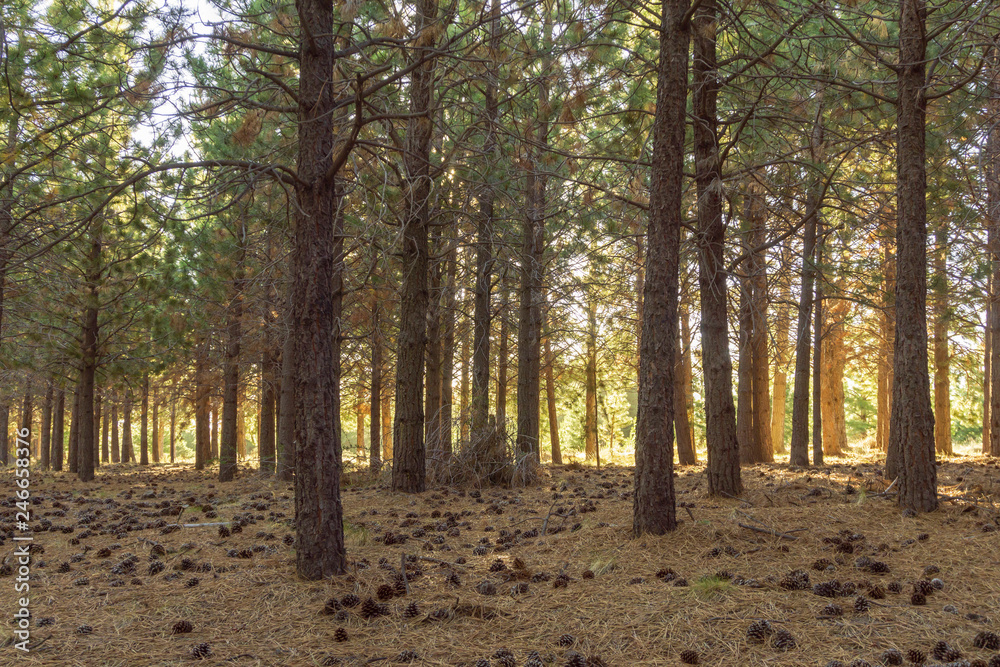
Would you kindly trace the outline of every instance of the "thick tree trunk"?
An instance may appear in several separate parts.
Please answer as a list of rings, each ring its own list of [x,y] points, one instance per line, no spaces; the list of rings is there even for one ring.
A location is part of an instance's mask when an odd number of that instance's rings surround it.
[[[148,373],[144,373],[143,380],[141,400],[140,449],[140,465],[145,466],[149,466],[149,457],[148,448],[149,444],[148,433],[149,386],[149,382]]]
[[[639,376],[633,532],[637,535],[646,533],[663,534],[677,527],[673,477],[674,381],[678,320],[679,251],[682,216],[682,194],[689,44],[691,28],[684,19],[690,0],[664,0],[660,30],[656,112],[653,122],[653,145],[647,242],[648,251],[645,278]],[[695,32],[714,42],[714,1],[709,1],[695,21]]]
[[[413,51],[413,58],[426,58],[410,75],[410,117],[407,127],[404,152],[405,196],[401,253],[404,276],[401,297],[400,327],[397,340],[398,344],[394,429],[393,490],[412,493],[425,491],[426,485],[426,451],[424,439],[424,415],[421,403],[428,304],[428,260],[429,198],[431,189],[430,150],[432,135],[434,68],[432,52],[435,47],[438,20],[436,0],[415,0],[415,33],[420,46]]]
[[[708,454],[708,491],[710,495],[720,494],[739,495],[742,491],[739,466],[739,443],[737,438],[732,386],[732,365],[729,352],[727,275],[724,264],[725,225],[721,214],[724,193],[717,133],[717,100],[719,88],[716,51],[717,3],[713,0],[705,0],[698,9],[692,28],[694,39],[692,75],[695,155],[699,234],[699,272],[702,355],[705,390],[706,434]],[[650,262],[647,262],[646,281],[651,282]],[[647,288],[644,308],[649,309]],[[650,329],[644,328],[644,337]]]
[[[214,386],[215,377],[210,381],[214,384],[210,390],[209,407],[209,449],[206,458],[206,462],[210,460],[218,460],[220,453],[220,439],[222,427],[222,406],[218,398],[211,395],[215,391]]]
[[[292,364],[289,382],[294,384],[294,461],[296,528],[296,568],[299,576],[312,581],[344,573],[346,567],[340,492],[341,470],[341,319],[344,282],[343,211],[343,188],[330,163],[338,148],[334,143],[334,107],[336,101],[332,78],[335,69],[336,49],[331,3],[326,0],[300,0],[296,3],[300,28],[298,111],[298,154],[292,280],[291,336],[295,340],[286,363]]]
[[[53,383],[48,381],[43,407],[41,421],[41,443],[39,463],[43,470],[49,469],[50,465],[50,456],[53,402],[54,398],[54,390]],[[6,434],[6,430],[4,430],[4,435]]]
[[[792,431],[789,449],[790,464],[796,466],[809,466],[809,395],[810,381],[811,323],[816,267],[815,258],[817,229],[822,213],[823,188],[819,176],[808,192],[806,205],[802,259],[802,277],[800,286],[795,351],[795,366],[793,392]],[[817,95],[817,109],[810,139],[810,152],[813,163],[821,165],[825,157],[825,130],[823,124],[823,98],[821,90]]]
[[[121,462],[121,456],[118,425],[119,421],[118,405],[117,400],[112,406],[111,421],[111,446],[110,459],[112,463],[117,463]]]
[[[899,504],[906,508],[926,512],[937,508],[934,442],[934,417],[931,406],[928,369],[926,291],[927,263],[925,135],[926,130],[925,67],[926,38],[925,27],[926,9],[924,0],[902,0],[900,26],[900,64],[897,70],[897,251],[896,324],[893,395],[894,409],[890,424],[889,451],[886,465],[888,476],[899,478]]]

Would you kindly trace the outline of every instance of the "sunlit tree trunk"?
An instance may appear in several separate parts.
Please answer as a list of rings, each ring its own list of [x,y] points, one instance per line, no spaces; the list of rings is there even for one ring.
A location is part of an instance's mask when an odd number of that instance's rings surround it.
[[[989,399],[985,401],[984,420],[988,425],[984,439],[984,452],[993,456],[1000,456],[1000,41],[994,43],[990,51],[989,99],[987,109],[986,125],[991,128],[987,135],[985,151],[985,169],[987,200],[986,204],[989,252],[991,259],[987,311],[987,344],[985,348],[987,389],[984,393]]]
[[[878,450],[888,452],[889,428],[892,411],[893,363],[896,313],[895,308],[896,261],[895,254],[895,224],[891,223],[884,226],[880,234],[883,278],[882,292],[883,298],[879,315],[879,332],[877,417],[876,442]]]
[[[850,309],[850,302],[843,299],[826,299],[824,335],[822,343],[822,370],[820,374],[823,385],[821,390],[822,418],[823,435],[822,441],[824,455],[841,456],[845,453],[847,444],[844,382],[844,376],[846,364],[846,323]]]
[[[947,257],[948,234],[945,225],[940,225],[936,231],[936,247],[933,252],[934,286],[934,365],[935,369],[934,387],[935,448],[937,453],[950,456],[954,454],[951,435],[950,369],[949,334],[950,307],[948,294]]]
[[[774,323],[774,337],[775,359],[773,382],[771,420],[771,436],[772,446],[775,453],[785,453],[785,425],[787,390],[787,370],[790,358],[789,331],[791,324],[789,305],[791,299],[790,280],[790,244],[784,244],[781,253],[781,269]]]

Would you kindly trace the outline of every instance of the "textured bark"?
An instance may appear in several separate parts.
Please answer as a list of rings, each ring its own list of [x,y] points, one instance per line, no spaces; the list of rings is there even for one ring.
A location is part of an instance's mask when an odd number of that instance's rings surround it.
[[[289,481],[293,479],[295,460],[295,424],[294,339],[289,332],[286,337],[283,347],[282,358],[282,366],[281,389],[279,397],[277,436],[277,468],[276,477],[283,481]],[[291,308],[289,304],[288,311],[290,321]]]
[[[739,466],[739,443],[737,438],[732,383],[732,364],[729,351],[727,274],[724,264],[725,225],[722,214],[724,193],[717,133],[717,99],[720,85],[717,70],[716,37],[718,5],[714,0],[705,0],[696,13],[692,28],[694,39],[692,74],[696,184],[698,199],[699,251],[699,285],[700,289],[702,360],[705,389],[706,440],[708,452],[708,491],[710,495],[720,494],[739,495],[742,491]],[[650,264],[647,260],[646,282],[652,281]],[[647,288],[644,309],[649,309]],[[644,337],[650,330],[644,327]]]
[[[392,425],[392,412],[391,395],[387,388],[388,383],[387,374],[387,365],[384,361],[383,370],[383,380],[382,401],[380,413],[382,425],[382,435],[381,440],[383,461],[386,462],[393,460]]]
[[[767,318],[769,303],[767,270],[765,252],[763,248],[767,241],[766,223],[765,192],[764,185],[755,179],[752,184],[748,203],[750,228],[749,245],[751,250],[748,262],[749,272],[751,323],[749,342],[751,353],[751,378],[753,405],[752,418],[752,429],[754,436],[754,457],[756,462],[774,462],[774,454],[771,439],[771,409],[768,346],[769,330]]]
[[[260,391],[261,401],[260,412],[259,445],[260,472],[269,475],[275,473],[276,455],[276,412],[278,363],[270,335],[266,335],[264,348],[261,361],[261,386]]]
[[[71,419],[67,447],[67,460],[69,472],[79,474],[79,438],[80,416],[80,388],[78,383],[74,391],[71,412]],[[26,412],[26,424],[24,415],[22,418],[22,428],[30,428],[31,412]]]
[[[984,124],[990,128],[985,149],[985,172],[987,197],[986,208],[987,212],[988,244],[991,260],[987,310],[988,312],[985,353],[985,374],[988,385],[984,394],[984,421],[987,425],[984,435],[984,453],[994,456],[1000,456],[1000,42],[993,45],[990,54],[989,100]]]
[[[226,345],[223,369],[223,391],[222,430],[219,448],[219,481],[224,482],[233,480],[237,473],[238,462],[237,427],[239,404],[239,392],[240,376],[239,357],[241,352],[243,307],[245,284],[246,230],[245,221],[239,217],[233,236],[239,247],[234,260],[236,264],[233,273],[229,303],[227,308]],[[213,410],[213,423],[216,418],[215,410]]]
[[[653,149],[650,179],[650,200],[647,233],[647,259],[643,303],[643,326],[641,339],[636,436],[635,490],[633,528],[635,534],[663,534],[677,527],[673,476],[674,376],[678,321],[678,293],[685,122],[690,27],[683,19],[689,5],[689,0],[664,0],[661,21],[657,78],[657,104],[653,124]],[[713,31],[714,2],[710,0],[696,22],[695,30]]]
[[[42,409],[40,443],[41,441],[39,463],[43,470],[49,469],[50,465],[50,455],[52,420],[52,414],[54,395],[54,388],[51,381],[47,383],[47,387]]]
[[[487,178],[479,194],[479,214],[476,220],[476,280],[474,290],[473,342],[471,404],[472,429],[478,440],[486,437],[485,429],[488,424],[489,411],[490,357],[490,333],[492,324],[491,301],[491,287],[494,263],[493,250],[495,189],[493,179],[493,165],[497,158],[497,126],[499,115],[497,97],[499,84],[497,61],[490,59],[486,67],[483,90],[484,98],[483,123],[484,127],[483,150]],[[499,48],[500,28],[500,0],[492,0],[490,8],[490,48],[495,52]],[[463,369],[466,362],[463,356]]]
[[[122,452],[121,457],[122,463],[135,463],[135,458],[133,446],[132,429],[132,402],[131,391],[127,391],[124,404],[122,448]]]
[[[149,444],[148,431],[149,385],[148,373],[143,375],[143,381],[141,397],[140,430],[140,465],[146,466],[149,465],[149,457],[148,448]]]
[[[441,309],[442,268],[440,261],[435,261],[429,266],[428,301],[426,320],[424,398],[424,441],[429,461],[428,465],[432,467],[440,465],[441,406],[442,370]],[[440,235],[436,232],[432,241],[430,254],[438,254],[440,246]]]
[[[892,411],[893,364],[896,313],[895,308],[896,261],[895,254],[895,222],[885,226],[880,236],[882,249],[882,271],[884,282],[882,287],[883,301],[879,316],[880,333],[879,338],[878,386],[876,442],[879,450],[888,452],[889,428]]]
[[[157,389],[154,385],[152,389],[152,401],[151,405],[152,409],[151,436],[151,450],[152,462],[157,465],[160,462],[161,454],[161,444],[159,414],[159,402],[157,399]]]
[[[751,464],[756,462],[757,445],[755,441],[756,435],[753,428],[753,379],[752,350],[750,340],[752,321],[751,289],[749,280],[745,274],[740,279],[740,292],[738,321],[739,331],[739,339],[737,375],[736,428],[739,444],[741,464]]]
[[[453,239],[452,247],[447,256],[446,280],[442,296],[442,305],[440,313],[442,336],[440,431],[438,443],[441,454],[441,459],[444,463],[449,460],[453,451],[453,427],[454,419],[453,410],[454,396],[453,386],[454,380],[457,278],[457,248]]]
[[[175,450],[176,438],[176,397],[172,397],[171,401],[170,422],[170,441],[169,445],[170,449],[170,462],[172,465],[175,461],[176,448]]]
[[[10,113],[7,127],[6,158],[1,166],[4,170],[3,178],[5,186],[0,193],[0,342],[2,342],[3,321],[8,267],[12,254],[10,247],[12,233],[16,224],[13,215],[15,172],[16,148],[19,129],[19,119],[17,115]],[[2,457],[2,463],[6,465],[9,459],[9,450],[5,447],[0,453]]]
[[[365,386],[359,383],[358,388],[358,402],[355,407],[356,419],[356,436],[357,456],[359,465],[363,461],[366,453],[365,444],[365,427],[366,405],[362,402],[365,397]]]
[[[552,8],[543,11],[541,34],[541,44],[544,55],[540,64],[542,75],[538,79],[538,97],[531,145],[528,149],[528,161],[526,214],[523,219],[520,271],[517,365],[517,415],[516,448],[521,454],[529,454],[539,463],[541,342],[544,270],[545,226],[547,206],[547,176],[542,161],[548,150],[550,127],[550,80],[553,64],[551,53],[553,26]]]
[[[934,442],[934,417],[931,406],[928,369],[926,292],[927,263],[925,135],[926,127],[926,100],[924,95],[926,38],[925,27],[926,8],[923,0],[902,0],[900,27],[900,64],[897,70],[897,238],[896,327],[894,365],[893,401],[895,406],[890,424],[889,449],[886,466],[888,477],[899,477],[899,505],[922,512],[935,510],[937,506]]]
[[[807,197],[802,258],[802,276],[800,286],[795,351],[795,365],[793,393],[792,430],[789,452],[791,466],[809,466],[808,448],[809,442],[808,425],[811,336],[811,321],[815,275],[815,253],[818,222],[821,216],[822,198],[822,187],[818,179],[810,187]],[[823,100],[821,91],[818,95],[818,106],[810,140],[810,153],[813,162],[818,165],[824,161],[825,133],[822,120]]]
[[[335,99],[333,86],[336,46],[334,36],[332,3],[328,0],[299,0],[296,4],[300,31],[298,113],[298,158],[292,263],[291,336],[293,341],[287,363],[292,364],[290,382],[294,383],[294,433],[294,458],[296,529],[296,569],[299,576],[311,581],[345,573],[346,568],[340,492],[341,470],[341,424],[340,420],[341,340],[340,326],[344,280],[342,186],[329,162],[335,153],[333,117]]]
[[[111,444],[110,459],[112,463],[119,463],[121,460],[120,446],[118,425],[119,421],[119,414],[117,400],[112,406],[111,419]],[[61,442],[61,434],[60,439]]]
[[[470,348],[471,333],[468,325],[460,327],[459,337],[461,341],[460,346],[461,351],[460,394],[460,423],[459,438],[462,444],[469,443],[470,435],[471,416],[470,399],[470,367],[472,363],[472,352]],[[487,376],[487,385],[490,380]]]
[[[56,390],[53,409],[52,430],[52,436],[50,446],[50,460],[51,468],[56,471],[63,471],[64,449],[64,441],[65,397],[65,391],[61,388]]]
[[[0,404],[0,465],[6,466],[10,457],[10,440],[9,436],[10,420],[10,405],[4,402]]]
[[[509,343],[508,317],[509,313],[509,301],[507,291],[503,290],[500,307],[497,316],[499,320],[499,346],[497,356],[496,424],[502,431],[506,432],[506,408],[508,389]]]
[[[934,279],[934,396],[935,448],[937,453],[950,456],[954,454],[951,436],[950,367],[949,340],[950,307],[948,291],[947,256],[948,235],[946,226],[940,225],[936,231],[936,246],[933,257]]]
[[[432,135],[434,63],[431,52],[435,47],[437,28],[437,0],[415,0],[415,33],[419,47],[413,50],[413,58],[427,58],[414,69],[410,77],[410,118],[407,124],[403,162],[405,196],[401,250],[403,277],[397,362],[392,490],[412,493],[424,491],[426,487],[424,413],[422,404],[423,372],[428,303],[428,249],[430,177],[430,148]]]
[[[675,414],[674,415],[678,454],[678,460],[681,465],[696,465],[697,459],[694,438],[693,419],[693,373],[691,357],[691,334],[689,320],[689,311],[685,294],[681,298],[679,309],[679,334],[678,349],[679,355],[675,362],[674,403]]]
[[[200,350],[196,353],[195,370],[194,404],[195,418],[195,470],[203,470],[210,456],[210,441],[211,437],[210,428],[210,421],[212,417],[210,413],[209,384],[208,386],[206,351],[207,344],[203,343]],[[128,397],[125,404],[128,404]],[[123,454],[123,463],[125,458]]]
[[[822,440],[824,455],[841,456],[845,453],[847,446],[844,382],[847,352],[845,341],[846,330],[845,326],[850,310],[850,302],[844,299],[826,299],[824,334],[822,345],[822,370],[820,374],[823,385],[821,390],[822,420],[823,435]]]
[[[812,350],[813,354],[812,401],[812,439],[813,465],[818,466],[823,465],[823,437],[822,414],[823,386],[821,372],[823,365],[823,346],[824,330],[823,326],[825,306],[825,302],[823,298],[823,275],[817,275],[817,279],[814,285],[813,340]],[[818,219],[817,224],[817,243],[816,254],[817,274],[823,263],[823,242],[822,219]]]

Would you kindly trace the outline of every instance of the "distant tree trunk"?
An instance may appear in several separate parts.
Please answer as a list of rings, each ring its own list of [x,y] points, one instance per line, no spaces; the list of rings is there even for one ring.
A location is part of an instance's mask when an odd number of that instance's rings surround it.
[[[176,430],[176,396],[172,396],[171,400],[170,421],[170,461],[172,465],[175,461],[175,452]]]
[[[896,312],[895,307],[896,272],[895,243],[895,226],[894,222],[885,226],[880,236],[882,249],[883,301],[879,316],[880,329],[879,348],[876,444],[880,451],[888,452],[889,428],[892,413],[893,381],[893,365]]]
[[[675,362],[674,403],[674,415],[678,454],[679,465],[695,465],[697,461],[692,421],[693,401],[691,353],[691,340],[687,299],[687,293],[682,293],[679,307],[679,318],[680,322],[678,348],[679,355]]]
[[[987,278],[987,292],[986,296],[987,304],[987,321],[984,327],[983,365],[984,370],[982,387],[983,391],[982,414],[982,454],[989,455],[991,451],[990,442],[991,370],[991,326],[989,322],[992,311],[991,301],[993,292],[992,275]],[[991,240],[988,244],[991,248],[994,244]],[[991,239],[993,235],[992,229],[990,235]]]
[[[936,231],[936,248],[933,254],[934,272],[934,365],[935,369],[934,384],[934,401],[935,447],[937,453],[949,456],[954,455],[951,436],[950,367],[949,342],[948,335],[950,315],[950,307],[948,294],[947,255],[948,234],[946,225],[941,224]]]
[[[633,533],[639,535],[646,533],[660,535],[677,528],[673,475],[674,381],[678,320],[679,251],[682,216],[682,194],[689,44],[691,28],[684,19],[690,0],[664,0],[661,17],[656,107],[653,123],[653,149],[650,173],[650,198],[647,238],[648,251],[643,299],[643,325],[641,339],[636,436]],[[694,32],[706,35],[714,26],[714,1],[708,0],[708,5],[695,20]]]
[[[799,293],[798,318],[796,330],[795,365],[793,392],[792,432],[789,449],[791,466],[809,466],[809,405],[811,334],[811,323],[816,267],[816,249],[817,227],[822,214],[823,194],[822,178],[818,177],[808,191],[805,214],[802,259],[802,275]],[[821,89],[817,94],[817,110],[810,138],[810,155],[814,163],[821,164],[825,157],[825,129],[823,125],[823,93]]]
[[[195,391],[194,400],[195,422],[195,470],[203,470],[208,462],[211,453],[210,434],[211,423],[210,404],[210,387],[208,383],[206,353],[207,343],[202,343],[202,349],[198,351],[195,364]]]
[[[767,232],[765,228],[766,208],[764,184],[755,179],[750,186],[750,195],[748,204],[750,228],[749,241],[749,254],[750,318],[751,328],[749,338],[751,354],[751,381],[753,405],[752,423],[755,462],[774,462],[773,446],[771,441],[770,414],[771,409],[768,347],[770,330],[768,326],[767,314],[769,305],[767,267],[764,247],[767,241]]]
[[[441,279],[442,269],[440,261],[435,261],[429,267],[428,309],[426,321],[424,398],[425,429],[424,438],[427,453],[432,467],[440,463],[441,408],[442,368],[441,314],[440,310],[442,281]],[[435,232],[432,253],[436,254],[440,243],[440,234]]]
[[[470,366],[472,362],[472,353],[470,349],[470,333],[468,325],[460,327],[461,351],[460,401],[460,426],[459,437],[464,446],[470,439],[470,423],[471,419],[470,398]],[[487,368],[487,385],[489,381]]]
[[[140,465],[149,466],[149,459],[148,448],[149,444],[148,435],[148,419],[149,397],[149,384],[148,373],[144,373],[141,397],[141,414],[140,437]]]
[[[502,292],[501,304],[497,317],[500,323],[499,336],[499,346],[497,358],[496,424],[499,429],[506,433],[506,410],[508,378],[509,348],[508,316],[509,304],[508,295],[505,288],[501,288]]]
[[[64,447],[64,441],[65,397],[65,391],[61,388],[56,390],[53,409],[52,428],[52,435],[50,445],[50,460],[51,468],[56,471],[63,471]]]
[[[0,405],[0,465],[7,466],[10,458],[9,434],[10,422],[9,418],[10,414],[10,408],[8,402],[2,402]]]
[[[749,464],[756,463],[756,452],[755,433],[753,427],[753,387],[751,335],[752,321],[751,289],[748,275],[739,278],[740,291],[738,323],[739,329],[739,339],[737,381],[736,422],[737,435],[740,448],[740,464]],[[743,264],[745,270],[749,269],[746,260]]]
[[[236,266],[233,274],[231,295],[227,311],[227,341],[225,353],[223,373],[223,408],[222,431],[219,452],[219,481],[224,482],[231,481],[236,477],[238,461],[237,426],[239,403],[240,370],[239,361],[242,339],[243,304],[245,287],[246,231],[245,221],[240,216],[234,236],[239,248],[235,258]],[[213,409],[213,423],[217,417]]]
[[[598,424],[597,401],[597,336],[595,287],[592,283],[588,289],[587,319],[585,385],[585,458],[589,461],[595,460],[598,455]]]
[[[157,387],[154,386],[152,390],[152,401],[151,450],[152,460],[154,464],[160,463],[161,453],[161,447],[160,428],[158,407],[159,403],[157,399]]]
[[[457,248],[453,246],[448,254],[447,267],[447,279],[443,293],[443,304],[441,309],[442,343],[441,395],[439,448],[442,453],[442,460],[446,461],[451,457],[453,450],[453,392],[455,355],[457,256]]]
[[[925,26],[926,9],[924,0],[902,0],[899,37],[900,51],[897,73],[897,255],[896,322],[893,397],[894,408],[890,425],[889,448],[886,467],[889,478],[899,476],[899,505],[916,511],[929,512],[937,508],[934,442],[934,417],[931,406],[928,368],[926,294],[927,263],[925,134],[926,130],[925,63],[927,37]]]
[[[293,477],[295,461],[295,390],[294,337],[288,332],[283,348],[282,359],[281,392],[279,398],[277,437],[277,479],[284,481],[291,481]]]
[[[46,470],[50,468],[50,455],[52,420],[52,414],[54,395],[54,389],[53,384],[50,380],[47,385],[43,406],[41,421],[41,433],[40,466]],[[6,438],[6,430],[4,430],[4,435]]]
[[[69,472],[79,474],[79,441],[80,419],[80,390],[78,384],[74,391],[71,412],[71,419],[68,443],[68,454]],[[22,419],[22,428],[30,428],[31,412],[27,411]]]
[[[706,436],[708,454],[708,491],[710,495],[722,494],[739,495],[742,491],[739,466],[739,443],[737,438],[732,386],[732,365],[729,352],[727,289],[727,274],[724,263],[725,226],[722,214],[722,205],[724,189],[718,142],[717,98],[720,85],[717,71],[716,38],[718,5],[715,0],[705,0],[697,10],[691,31],[694,36],[692,76],[695,156],[699,237],[699,284],[700,288],[702,360],[705,388]],[[652,280],[649,260],[647,262],[646,285]],[[644,308],[649,309],[647,286]],[[650,332],[644,328],[643,337]],[[652,244],[647,244],[652,255]]]
[[[773,452],[778,453],[786,453],[784,442],[787,390],[787,369],[790,357],[789,350],[789,332],[791,320],[788,305],[791,299],[790,279],[784,276],[790,271],[790,255],[789,244],[782,245],[777,302],[774,323],[774,337],[775,359],[773,382],[771,420],[771,437]]]
[[[94,429],[92,453],[92,459],[95,470],[100,466],[100,451],[99,447],[100,439],[100,433],[102,406],[102,398],[99,391],[95,391],[94,408],[94,417],[93,421]]]
[[[261,397],[259,439],[260,472],[271,476],[275,471],[275,417],[276,401],[277,363],[269,335],[267,336],[261,362]]]
[[[392,438],[393,432],[391,396],[386,386],[388,383],[388,379],[383,379],[382,402],[380,412],[382,424],[382,436],[381,440],[382,448],[382,457],[384,462],[388,462],[393,460],[393,445]],[[386,370],[385,365],[383,368],[383,378]]]
[[[822,343],[822,370],[820,374],[823,384],[821,391],[823,440],[823,454],[833,456],[843,456],[847,447],[844,381],[846,362],[845,327],[850,308],[850,302],[844,299],[826,299],[824,336]]]
[[[218,460],[220,453],[220,439],[222,427],[222,414],[223,410],[217,397],[211,395],[214,391],[214,387],[210,389],[209,410],[209,423],[210,427],[209,444],[209,449],[206,458],[206,462],[210,460]],[[237,406],[239,402],[237,397]]]
[[[358,463],[361,464],[364,460],[366,452],[365,445],[365,404],[360,402],[363,398],[365,393],[365,386],[359,383],[358,390],[359,390],[358,403],[355,407],[356,417],[356,439]]]
[[[117,463],[121,462],[121,456],[118,426],[119,418],[118,405],[117,401],[112,404],[111,421],[111,446],[110,459],[112,463]],[[61,434],[60,439],[61,442]]]
[[[407,125],[404,154],[405,196],[401,253],[404,270],[398,343],[394,429],[393,490],[411,493],[423,492],[426,487],[426,451],[424,439],[424,415],[421,402],[428,304],[428,236],[431,181],[429,158],[432,135],[434,68],[434,59],[431,55],[436,43],[437,0],[415,0],[415,34],[419,35],[420,47],[413,50],[413,58],[428,57],[410,73],[410,118]]]
[[[135,457],[133,448],[132,429],[132,400],[131,391],[127,390],[124,405],[124,416],[122,446],[122,453],[121,458],[123,463],[135,463]]]
[[[561,465],[562,463],[558,423],[558,417],[556,405],[554,381],[554,360],[551,350],[550,337],[546,335],[544,343],[546,386],[546,393],[550,434],[551,454],[552,464]]]
[[[101,440],[101,456],[103,464],[107,464],[111,462],[109,450],[109,431],[112,421],[112,415],[115,409],[114,407],[113,396],[110,396],[106,402],[112,404],[109,406],[105,406],[103,412],[103,424]]]
[[[376,290],[371,301],[372,329],[370,337],[371,357],[371,377],[369,401],[371,413],[370,422],[369,466],[372,473],[378,473],[381,469],[382,462],[381,453],[381,434],[382,370],[382,348],[380,324],[380,310],[378,293]]]

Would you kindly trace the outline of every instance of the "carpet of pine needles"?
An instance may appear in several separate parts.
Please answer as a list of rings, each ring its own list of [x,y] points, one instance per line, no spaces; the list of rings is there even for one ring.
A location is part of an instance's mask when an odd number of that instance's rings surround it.
[[[295,577],[292,486],[245,470],[236,482],[223,484],[189,466],[105,466],[94,483],[82,484],[68,473],[33,472],[33,524],[51,521],[50,529],[33,534],[44,551],[33,556],[31,601],[33,650],[26,655],[12,648],[12,622],[0,624],[2,664],[114,666],[167,665],[388,665],[410,662],[402,652],[416,652],[418,665],[502,664],[494,653],[507,648],[521,666],[532,649],[548,664],[565,665],[576,652],[592,665],[679,665],[682,650],[696,651],[702,665],[819,665],[862,658],[875,665],[886,648],[931,650],[936,641],[947,640],[968,658],[988,660],[994,652],[974,648],[973,637],[981,631],[1000,631],[1000,464],[980,457],[959,457],[939,466],[940,492],[948,497],[935,513],[907,517],[899,509],[877,462],[847,461],[817,469],[797,469],[781,464],[744,467],[745,494],[742,499],[708,498],[703,466],[677,469],[678,530],[666,536],[631,536],[632,469],[584,466],[544,467],[538,484],[522,489],[437,488],[416,496],[390,493],[385,475],[375,480],[358,471],[346,475],[343,496],[349,573],[326,581],[304,581]],[[391,614],[366,621],[357,607],[325,614],[326,601],[352,593],[373,598],[379,585],[392,583],[406,557],[409,594],[386,601]],[[854,582],[859,593],[834,600],[781,586],[786,573],[807,571],[811,582]],[[781,650],[747,639],[747,626],[758,618],[793,634],[796,648]],[[921,607],[910,604],[911,590],[930,565],[944,584]],[[855,596],[895,580],[904,590],[873,601],[869,611],[855,612]],[[0,607],[8,620],[14,614],[14,578],[0,575]],[[242,531],[222,538],[218,525],[163,530],[169,524],[209,524],[243,522]],[[0,536],[13,530],[13,497],[0,500]],[[862,555],[888,564],[890,572],[875,575],[854,565]],[[200,660],[191,654],[197,644],[208,644],[212,655]],[[159,544],[165,570],[149,574]],[[831,619],[821,610],[833,601],[845,610]],[[403,544],[385,545],[385,533],[409,536]],[[172,634],[175,622],[190,621],[191,633]],[[10,560],[12,541],[0,545],[0,560]],[[834,562],[831,570],[812,569],[821,557]],[[419,615],[404,619],[403,610],[416,601]],[[119,566],[131,553],[137,557],[133,571]],[[11,470],[4,470],[3,489],[13,489]],[[571,646],[559,646],[561,635],[572,635]],[[339,627],[347,632],[346,642],[334,639]]]

